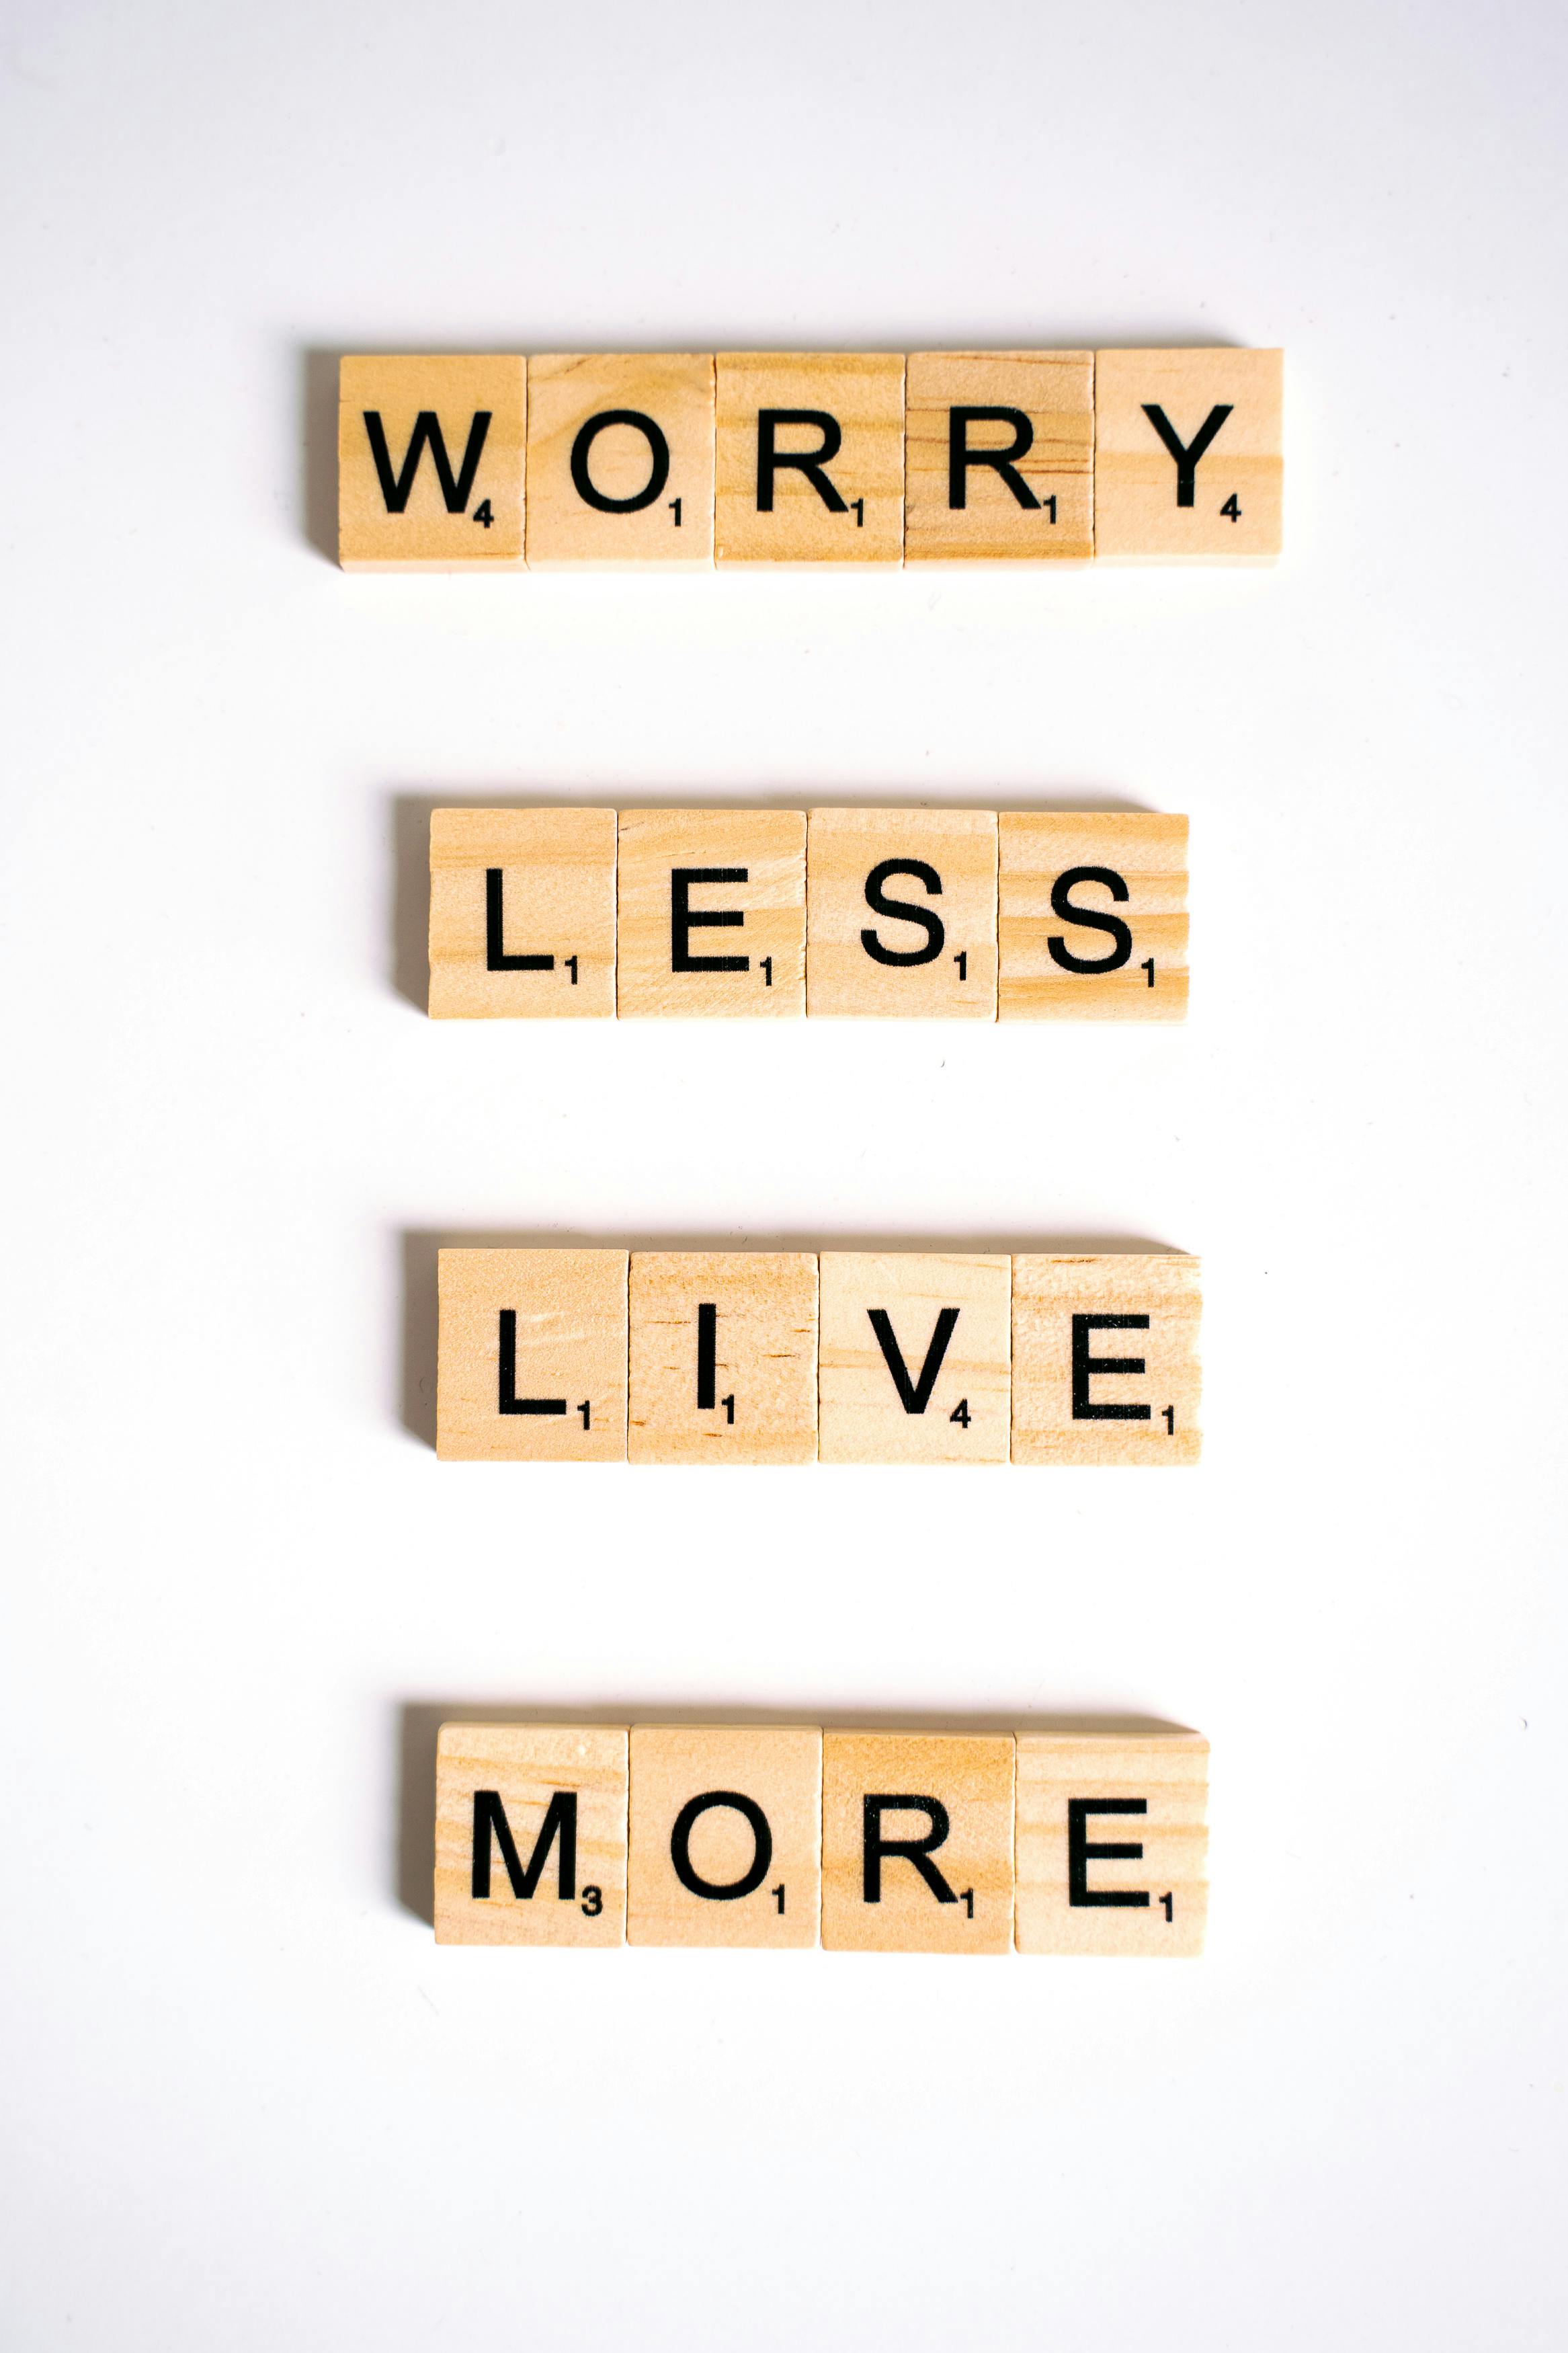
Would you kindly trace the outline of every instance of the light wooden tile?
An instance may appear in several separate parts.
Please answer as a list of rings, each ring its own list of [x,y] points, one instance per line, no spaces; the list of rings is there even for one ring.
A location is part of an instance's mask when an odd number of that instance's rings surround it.
[[[1090,352],[911,353],[907,363],[905,561],[1014,562],[1088,561],[1093,554],[1094,358]]]
[[[1187,821],[1184,816],[1137,813],[1003,813],[998,819],[998,1015],[1004,1020],[1083,1019],[1176,1020],[1184,1018],[1188,997]]]
[[[516,569],[523,561],[525,365],[521,356],[347,356],[340,363],[339,560],[345,569]]]
[[[1017,1738],[1016,1938],[1019,1953],[1190,1957],[1203,1950],[1207,1905],[1205,1821],[1209,1743],[1194,1733],[1134,1736],[1020,1734]]]
[[[1010,1261],[1006,1257],[955,1254],[825,1252],[820,1255],[819,1450],[821,1461],[837,1463],[994,1463],[1007,1461],[1010,1384]]]
[[[627,1252],[623,1250],[452,1249],[440,1251],[437,1452],[444,1460],[608,1461],[626,1459]]]
[[[996,818],[991,811],[823,807],[809,812],[807,838],[807,1009],[813,1015],[994,1018],[996,1004]]]
[[[631,1733],[630,1850],[627,1940],[632,1945],[809,1947],[816,1945],[820,1900],[821,1731],[815,1727],[636,1726]]]
[[[437,1943],[618,1947],[624,1942],[627,1839],[627,1733],[619,1727],[458,1724],[441,1726],[437,1755],[435,1897],[435,1931]]]
[[[1171,1467],[1194,1463],[1200,1454],[1198,1341],[1201,1301],[1199,1260],[1180,1253],[1021,1254],[1013,1260],[1013,1462],[1021,1464],[1142,1465]]]
[[[527,560],[531,568],[623,567],[689,569],[711,567],[713,554],[714,368],[711,354],[533,354],[529,360]]]
[[[630,1269],[628,1453],[633,1463],[805,1463],[816,1459],[817,1262],[815,1254],[724,1252],[635,1252]]]
[[[805,818],[801,810],[623,810],[619,819],[617,1007],[622,1017],[795,1017],[805,1013]]]
[[[616,812],[610,808],[436,809],[430,828],[429,1010],[433,1018],[584,1018],[614,1016],[615,997]]]
[[[1269,562],[1281,552],[1283,466],[1282,353],[1277,350],[1219,349],[1100,352],[1096,356],[1096,554],[1102,559],[1131,561]]]
[[[903,499],[904,362],[901,353],[721,353],[717,355],[716,557],[720,564],[900,563],[902,552]],[[778,461],[792,456],[805,458],[810,468]]]
[[[825,1949],[999,1954],[1012,1949],[1015,1744],[1011,1736],[827,1732],[823,1736],[822,1941]]]

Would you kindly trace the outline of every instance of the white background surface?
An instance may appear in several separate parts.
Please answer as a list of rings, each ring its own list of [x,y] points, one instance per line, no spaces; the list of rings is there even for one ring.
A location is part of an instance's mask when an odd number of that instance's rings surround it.
[[[293,0],[252,9],[13,1],[5,45],[5,700],[6,1576],[0,1688],[6,2200],[0,2335],[14,2353],[277,2353],[279,2348],[1548,2348],[1563,2343],[1563,1865],[1562,1071],[1563,16],[1551,5],[416,6]],[[311,543],[331,522],[331,363],[336,350],[1205,341],[1288,346],[1288,558],[1279,571],[733,578],[343,578]],[[437,1951],[421,1918],[432,1723],[456,1702],[641,1711],[1148,1711],[1213,1738],[1212,1950],[1197,1966]],[[429,1236],[440,1230],[600,1238],[1138,1238],[1205,1254],[1207,1457],[1194,1474],[439,1469],[425,1443]],[[1120,803],[1192,812],[1194,984],[1188,1029],[430,1025],[410,1003],[421,802],[518,796]]]

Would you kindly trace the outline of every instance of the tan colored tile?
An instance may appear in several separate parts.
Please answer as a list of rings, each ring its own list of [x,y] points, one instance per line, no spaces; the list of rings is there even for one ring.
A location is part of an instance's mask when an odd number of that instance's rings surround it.
[[[1218,349],[1102,351],[1096,354],[1096,554],[1102,559],[1129,561],[1270,562],[1281,552],[1283,469],[1282,353],[1277,350]]]
[[[1190,1957],[1203,1950],[1207,1905],[1206,1852],[1207,1742],[1195,1733],[1125,1736],[1020,1734],[1017,1737],[1016,1936],[1019,1953]]]
[[[1093,554],[1094,359],[1089,352],[911,353],[907,363],[905,561],[1041,562],[1089,559]]]
[[[902,354],[721,353],[717,355],[716,556],[719,564],[900,563],[902,559],[904,365]]]
[[[1005,1020],[1084,1019],[1176,1020],[1185,1017],[1188,991],[1187,818],[1161,813],[1003,813],[998,819],[998,1016]]]
[[[627,1253],[625,1250],[452,1249],[440,1251],[437,1451],[444,1461],[621,1461],[626,1456]]]
[[[339,463],[339,550],[344,569],[517,569],[523,560],[525,368],[521,356],[345,356],[340,365]]]
[[[795,1017],[805,1013],[805,818],[795,810],[623,810],[619,820],[617,1005],[621,1017]]]
[[[816,1727],[718,1727],[634,1726],[631,1736],[631,1822],[627,1940],[631,1945],[809,1947],[816,1944],[820,1895],[821,1732]]]
[[[1013,1462],[1021,1464],[1146,1465],[1168,1467],[1194,1463],[1200,1455],[1198,1341],[1201,1297],[1199,1260],[1178,1253],[1068,1254],[1021,1254],[1013,1260]],[[1140,1370],[1112,1370],[1115,1363]]]
[[[603,1018],[615,1012],[616,813],[613,809],[575,807],[556,809],[436,809],[430,829],[429,1009],[432,1018]]]
[[[826,1732],[824,1736],[822,1943],[830,1950],[1005,1953],[1012,1945],[1014,1743],[1011,1736]]]
[[[635,1252],[630,1260],[628,1454],[634,1463],[805,1463],[816,1459],[817,1262],[815,1254],[728,1252]]]
[[[713,560],[714,370],[711,354],[536,354],[529,358],[527,560],[531,568],[618,567],[706,570]]]
[[[819,1260],[819,1455],[824,1463],[996,1463],[1008,1460],[1010,1262],[1006,1257],[911,1252],[823,1252]]]
[[[809,812],[807,838],[807,1010],[814,1015],[994,1018],[996,999],[996,821],[994,812],[976,810],[824,808]]]
[[[437,1943],[619,1947],[624,1940],[627,1838],[627,1735],[625,1729],[563,1725],[460,1725],[441,1726],[437,1756],[435,1901],[435,1931]]]

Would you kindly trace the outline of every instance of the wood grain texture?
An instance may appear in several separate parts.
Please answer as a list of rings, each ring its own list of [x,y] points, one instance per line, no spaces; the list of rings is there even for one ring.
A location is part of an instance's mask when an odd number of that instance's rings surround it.
[[[623,1018],[697,1017],[793,1018],[805,1012],[805,820],[804,812],[789,810],[623,810],[619,821],[617,1008]],[[741,959],[742,970],[675,969],[681,944],[690,961]],[[692,916],[740,913],[740,923],[681,925],[679,912],[682,893]],[[702,869],[745,876],[720,881],[677,879]]]
[[[998,1018],[1005,1020],[1086,1019],[1177,1020],[1185,1017],[1188,997],[1187,818],[1161,813],[1002,813],[998,819]],[[1072,920],[1073,909],[1104,920],[1097,923]],[[1068,913],[1057,913],[1053,893]]]
[[[1152,1736],[1019,1734],[1016,1746],[1016,1947],[1023,1954],[1188,1957],[1202,1953],[1206,1922],[1206,1815],[1208,1743],[1196,1734],[1173,1732]],[[1140,1847],[1138,1855],[1093,1854],[1093,1847]],[[1134,1900],[1109,1904],[1108,1894]]]
[[[905,560],[972,563],[1089,561],[1093,554],[1094,358],[1089,352],[911,353],[907,361]],[[960,464],[963,505],[952,505],[954,436],[960,451],[1021,450],[1006,473],[988,463]],[[952,420],[957,408],[1005,408],[1010,417]],[[1034,505],[1019,500],[1017,483]]]
[[[434,1934],[440,1944],[618,1947],[624,1942],[627,1837],[627,1733],[620,1727],[460,1724],[442,1725],[437,1741]],[[563,1869],[563,1808],[558,1802],[531,1894],[518,1894],[496,1823],[497,1805],[522,1880],[527,1883],[552,1802],[570,1800],[570,1868]],[[474,1894],[476,1841],[487,1855],[488,1893]],[[476,1792],[489,1792],[496,1804],[484,1803],[477,1818]]]
[[[523,559],[525,363],[521,356],[345,356],[340,364],[339,456],[339,558],[349,570],[499,570],[521,568]],[[427,411],[437,418],[456,510],[449,505],[431,442],[423,439],[409,482],[405,481],[419,417]],[[402,512],[391,511],[378,469],[367,412],[378,419],[395,495],[407,487]],[[490,414],[470,477],[464,465],[479,412]]]
[[[718,564],[901,563],[903,521],[904,358],[895,353],[720,353],[716,361],[717,398],[715,550]],[[839,504],[835,512],[805,471],[783,466],[772,474],[773,512],[761,509],[760,417],[763,410],[809,411],[830,417],[841,438],[835,454],[822,459],[822,470]],[[816,454],[824,450],[827,434],[814,424],[780,424],[773,429],[777,452]]]
[[[1111,561],[1268,563],[1278,557],[1282,544],[1283,436],[1281,351],[1218,349],[1102,351],[1096,354],[1096,553]],[[1214,427],[1206,446],[1184,470],[1148,410],[1160,409],[1169,432],[1184,451],[1196,451],[1198,437]],[[1184,470],[1191,502],[1182,504]]]
[[[429,1013],[437,1018],[611,1018],[615,1008],[616,813],[612,809],[576,807],[553,809],[436,809],[430,821]],[[500,873],[501,945],[506,955],[550,955],[554,962],[548,971],[488,969],[489,874]]]
[[[821,1732],[817,1727],[634,1726],[632,1729],[627,1941],[632,1945],[805,1947],[816,1945],[820,1902]]]
[[[823,1736],[822,1945],[831,1950],[1003,1954],[1012,1948],[1013,1892],[1014,1738],[891,1732],[827,1732]],[[875,1852],[893,1841],[926,1843],[925,1870],[911,1857]]]
[[[1020,1254],[1013,1260],[1013,1423],[1011,1460],[1016,1464],[1185,1466],[1196,1462],[1200,1455],[1198,1344],[1201,1298],[1199,1261],[1179,1253],[1062,1254]],[[1110,1372],[1098,1367],[1106,1359],[1142,1363],[1142,1372]],[[1100,1324],[1104,1317],[1147,1319],[1128,1324]]]
[[[623,1250],[451,1250],[438,1254],[437,1453],[443,1460],[606,1461],[626,1459],[628,1253]],[[559,1409],[543,1412],[518,1412],[516,1403],[525,1399]]]
[[[628,1454],[633,1463],[802,1463],[815,1461],[816,1451],[817,1263],[815,1254],[727,1252],[634,1252],[630,1266]]]
[[[819,1458],[830,1463],[994,1463],[1007,1461],[1010,1380],[1010,1261],[1006,1257],[958,1254],[829,1251],[819,1254]]]
[[[531,568],[708,569],[713,563],[714,365],[711,354],[540,354],[529,357],[527,561]],[[594,418],[618,411],[646,417],[662,440],[663,449],[645,428],[622,421],[592,433],[580,459],[591,488],[612,501],[647,500],[629,512],[607,512],[584,499],[572,473],[574,447]]]
[[[807,830],[807,1011],[811,1015],[994,1019],[996,1003],[996,818],[984,810],[817,808],[809,813]],[[887,903],[916,906],[927,922],[877,912],[872,894]],[[889,964],[887,955],[926,956],[920,964]]]

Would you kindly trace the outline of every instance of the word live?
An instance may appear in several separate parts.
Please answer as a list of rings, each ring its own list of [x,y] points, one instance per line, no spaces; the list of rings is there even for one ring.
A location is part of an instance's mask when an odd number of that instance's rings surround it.
[[[568,808],[437,808],[430,825],[429,1010],[434,1018],[791,1018],[805,1015],[980,1020],[1182,1019],[1188,995],[1187,818],[1171,815],[872,807],[641,809]]]
[[[1283,481],[1281,352],[1215,347],[1172,350],[347,356],[341,361],[339,434],[340,562],[359,570],[643,568],[940,563],[1036,565],[1091,560],[1266,564],[1280,553]]]
[[[1207,1741],[1180,1728],[972,1733],[820,1729],[813,1725],[599,1725],[458,1723],[443,1725],[437,1746],[434,1921],[441,1944],[822,1947],[830,1950],[1179,1957],[1201,1952],[1206,1918]]]
[[[442,1250],[438,1265],[437,1452],[445,1460],[622,1461],[642,1464],[950,1464],[1188,1465],[1199,1459],[1199,1261],[1180,1253],[750,1252],[499,1248]]]

